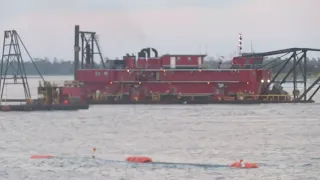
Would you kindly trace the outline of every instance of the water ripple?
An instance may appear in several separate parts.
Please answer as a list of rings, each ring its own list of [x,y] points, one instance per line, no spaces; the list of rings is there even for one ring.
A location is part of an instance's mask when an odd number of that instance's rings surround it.
[[[208,180],[217,179],[221,180],[235,179],[239,180],[256,179],[270,180],[279,179],[318,179],[320,166],[320,113],[319,109],[320,103],[313,104],[291,104],[231,105],[172,105],[166,106],[158,105],[154,106],[140,105],[106,106],[92,106],[90,110],[74,112],[48,112],[8,113],[0,117],[0,179],[10,179],[54,180],[58,179],[77,180],[97,179],[120,180],[174,180],[195,179]],[[241,158],[251,162],[261,163],[261,168],[248,170],[242,169],[218,168],[212,169],[175,166],[135,166],[118,163],[107,163],[107,161],[95,161],[84,157],[90,157],[92,146],[97,148],[96,156],[102,159],[115,160],[124,160],[127,155],[145,155],[150,156],[156,161],[227,165]],[[50,154],[78,158],[53,159],[46,161],[36,161],[28,159],[31,154]],[[31,83],[32,92],[36,92],[37,82]],[[8,92],[16,96],[18,88]],[[320,98],[317,94],[318,102]]]
[[[69,112],[34,112],[25,114],[19,113],[6,113],[6,118],[1,118],[0,145],[1,150],[0,171],[0,179],[7,179],[9,176],[22,179],[128,179],[180,179],[289,179],[315,179],[319,177],[320,127],[318,105],[289,105],[249,105],[239,106],[209,105],[149,106],[138,105],[118,106],[93,106],[89,111]],[[221,164],[227,165],[241,158],[267,165],[255,170],[237,170],[226,168],[220,168],[211,170],[203,168],[155,167],[142,166],[138,167],[95,162],[90,160],[84,161],[72,161],[65,159],[42,161],[32,161],[27,158],[32,154],[50,153],[68,157],[90,157],[92,147],[97,147],[97,157],[113,160],[122,160],[129,155],[145,155],[150,156],[156,161],[190,163]]]

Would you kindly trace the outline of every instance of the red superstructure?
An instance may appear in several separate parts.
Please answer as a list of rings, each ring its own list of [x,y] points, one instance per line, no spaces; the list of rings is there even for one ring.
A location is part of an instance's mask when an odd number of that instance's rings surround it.
[[[88,97],[97,100],[118,100],[125,95],[127,100],[144,101],[157,98],[167,96],[183,97],[186,100],[194,100],[199,99],[214,100],[239,97],[239,94],[259,95],[262,84],[270,80],[271,76],[271,70],[253,69],[255,65],[261,65],[263,60],[259,57],[253,58],[235,57],[232,64],[229,69],[208,69],[204,68],[204,61],[205,55],[200,54],[190,55],[178,55],[168,54],[158,57],[155,49],[142,49],[137,58],[133,56],[124,56],[122,60],[116,60],[106,69],[81,69],[76,71],[76,80],[84,83]],[[155,56],[150,58],[150,50],[155,50]]]

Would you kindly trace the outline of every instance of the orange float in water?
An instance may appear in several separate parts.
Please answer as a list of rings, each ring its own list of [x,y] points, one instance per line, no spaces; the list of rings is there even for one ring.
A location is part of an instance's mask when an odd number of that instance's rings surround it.
[[[258,168],[259,167],[257,163],[245,163],[245,167],[241,167],[241,163],[240,162],[236,162],[232,164],[231,163],[231,167],[236,168]]]
[[[142,156],[133,156],[126,158],[127,163],[128,162],[139,163],[148,163],[152,162],[152,159],[148,157]]]
[[[29,158],[34,159],[49,159],[55,157],[51,155],[34,155]]]

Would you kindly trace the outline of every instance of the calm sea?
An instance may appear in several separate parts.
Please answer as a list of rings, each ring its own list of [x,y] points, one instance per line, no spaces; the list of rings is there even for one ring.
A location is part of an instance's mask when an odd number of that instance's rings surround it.
[[[0,118],[0,179],[19,179],[57,180],[61,179],[74,180],[91,180],[95,179],[108,180],[176,180],[193,179],[197,180],[228,179],[244,180],[253,179],[271,180],[279,179],[283,180],[290,179],[319,179],[320,175],[320,113],[319,109],[320,104],[245,105],[172,105],[168,106],[156,105],[107,105],[93,106],[88,110],[69,112],[3,112]],[[149,165],[137,166],[112,162],[107,160],[123,160],[130,155],[144,155],[152,157],[154,161],[169,162],[213,164],[217,166],[212,168],[203,168],[180,165],[171,167],[164,165],[153,166]],[[260,163],[261,167],[257,169],[232,169],[225,167],[241,158],[246,161]],[[28,157],[34,154],[51,154],[61,158],[46,160],[33,160]],[[7,96],[23,97],[18,87],[14,88],[7,87]],[[30,86],[36,98],[37,79],[30,79]],[[73,79],[71,77],[45,77],[49,80]],[[96,155],[96,160],[90,158],[93,146],[97,148]],[[285,87],[291,91],[290,84]]]

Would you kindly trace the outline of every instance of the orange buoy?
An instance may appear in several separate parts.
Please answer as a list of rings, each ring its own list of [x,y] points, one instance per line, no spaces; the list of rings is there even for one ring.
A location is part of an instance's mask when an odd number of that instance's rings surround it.
[[[29,158],[34,159],[49,159],[55,157],[51,155],[33,155]]]
[[[236,162],[232,164],[231,163],[231,167],[236,168],[259,168],[258,164],[256,163],[245,163],[245,167],[241,167],[241,163],[240,162]]]
[[[126,158],[127,163],[128,162],[139,163],[148,163],[152,162],[152,159],[148,157],[142,156],[133,156]]]

